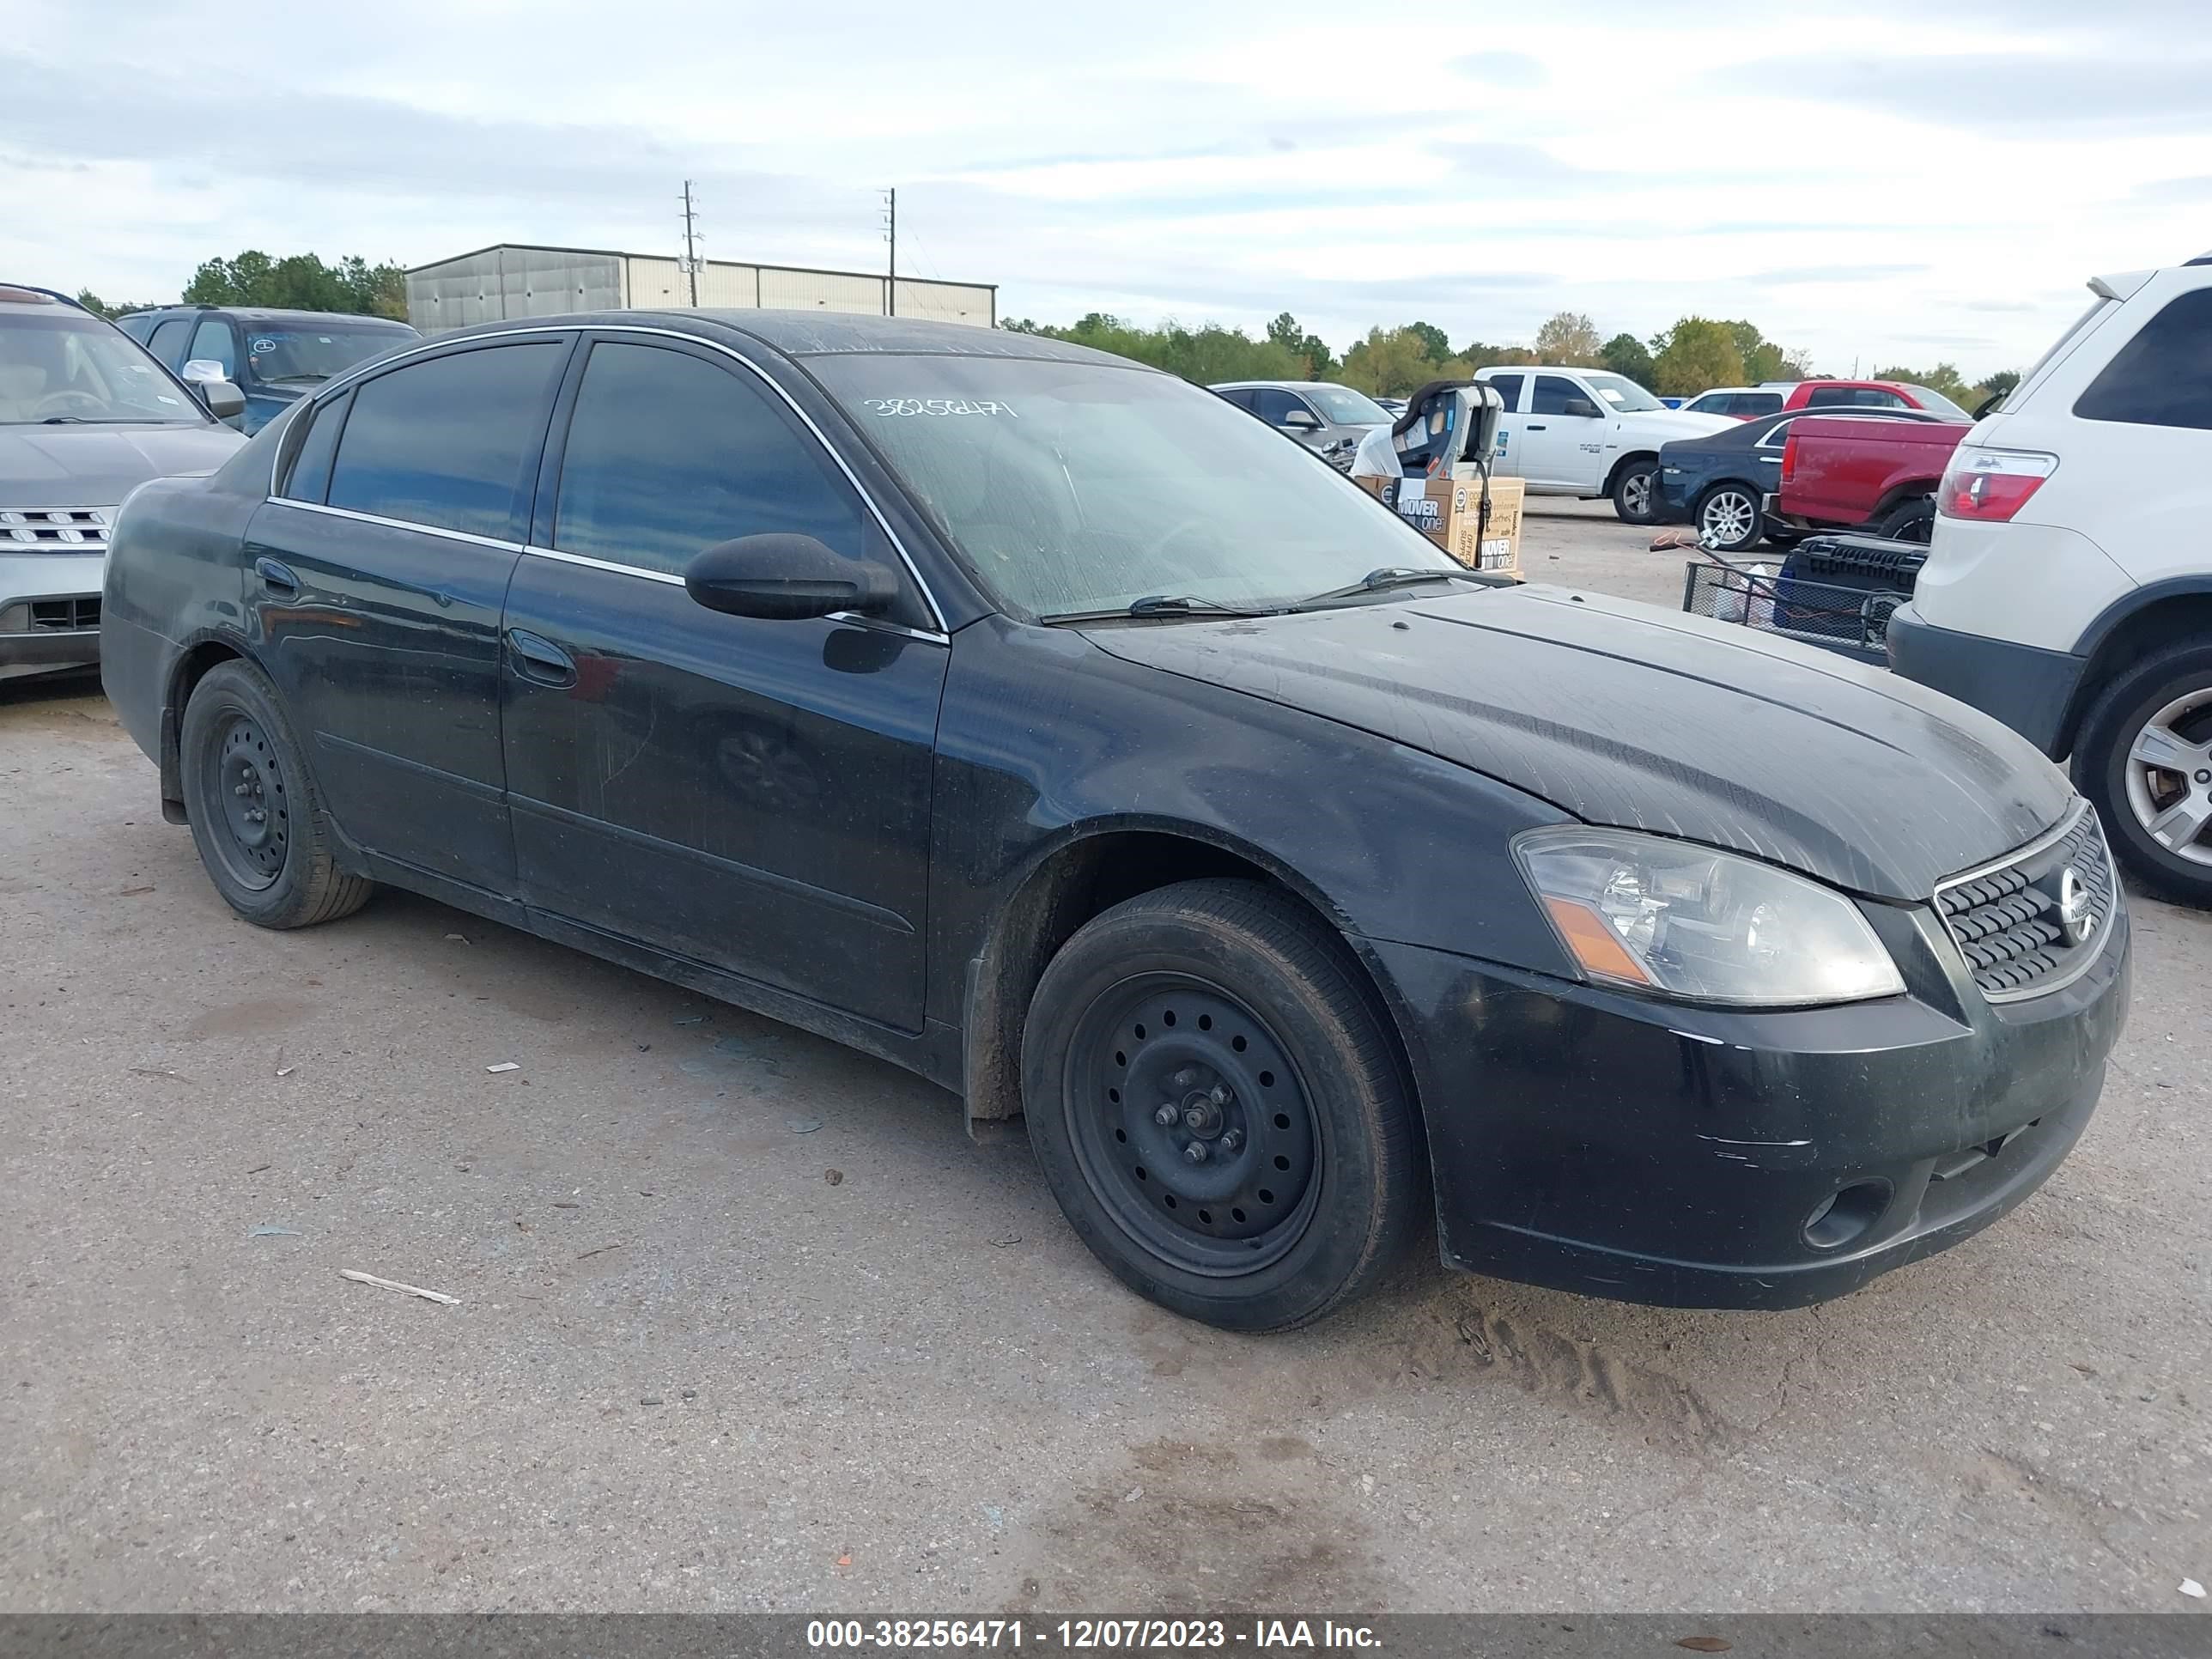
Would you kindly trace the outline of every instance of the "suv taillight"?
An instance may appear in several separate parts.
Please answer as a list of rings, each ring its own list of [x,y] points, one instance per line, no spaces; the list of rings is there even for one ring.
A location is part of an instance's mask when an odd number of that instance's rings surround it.
[[[1962,444],[1954,453],[1940,483],[1937,497],[1938,510],[1944,517],[1986,522],[2004,522],[2012,520],[2056,468],[2059,458],[2048,453],[2002,450]]]

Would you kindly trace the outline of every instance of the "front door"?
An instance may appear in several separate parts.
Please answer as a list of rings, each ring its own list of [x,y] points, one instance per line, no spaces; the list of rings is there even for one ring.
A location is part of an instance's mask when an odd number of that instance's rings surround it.
[[[1596,410],[1603,408],[1582,385],[1563,375],[1537,374],[1533,380],[1522,471],[1531,483],[1594,491],[1605,471],[1604,448],[1611,422]]]
[[[246,595],[273,673],[337,824],[357,844],[424,871],[501,895],[513,892],[514,871],[499,734],[501,604],[526,533],[546,423],[572,337],[559,334],[409,359],[315,407],[286,479],[250,523]]]
[[[895,560],[873,516],[817,440],[757,371],[708,347],[610,334],[593,339],[563,392],[543,475],[538,532],[509,588],[505,616],[504,742],[521,890],[532,908],[781,988],[906,1032],[922,1024],[933,742],[949,649],[918,590],[906,595],[901,626],[854,620],[763,621],[710,611],[690,599],[680,573],[703,548],[750,533],[805,533],[848,555]]]

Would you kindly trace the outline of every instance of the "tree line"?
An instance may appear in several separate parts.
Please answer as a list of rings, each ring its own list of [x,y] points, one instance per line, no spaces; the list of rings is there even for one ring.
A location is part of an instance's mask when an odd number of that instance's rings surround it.
[[[362,314],[406,320],[404,269],[390,261],[373,265],[356,254],[328,264],[312,252],[275,258],[258,250],[246,250],[232,258],[211,258],[201,264],[177,301],[110,303],[86,289],[78,292],[78,303],[108,319],[174,303],[244,306]]]
[[[1455,349],[1443,330],[1425,320],[1371,330],[1339,357],[1290,313],[1279,313],[1260,338],[1212,323],[1193,329],[1171,319],[1151,329],[1096,311],[1066,327],[1008,319],[1002,327],[1095,347],[1206,384],[1235,380],[1332,380],[1374,396],[1404,396],[1430,380],[1465,378],[1486,366],[1525,362],[1608,369],[1662,396],[1692,397],[1711,387],[1838,376],[1814,368],[1808,355],[1769,339],[1752,322],[1686,316],[1645,340],[1625,331],[1606,338],[1587,313],[1560,312],[1544,323],[1528,343],[1470,341]],[[2018,374],[2008,370],[1970,385],[1953,364],[1940,362],[1929,368],[1887,366],[1866,377],[1925,386],[1970,410],[2018,382]]]

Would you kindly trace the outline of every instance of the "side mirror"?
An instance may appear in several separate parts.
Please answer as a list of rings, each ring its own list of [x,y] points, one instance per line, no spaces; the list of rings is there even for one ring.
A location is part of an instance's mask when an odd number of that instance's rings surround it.
[[[1311,411],[1303,408],[1297,408],[1286,412],[1280,423],[1285,429],[1300,432],[1310,432],[1320,429],[1322,423]]]
[[[1602,412],[1596,404],[1586,398],[1572,398],[1565,401],[1563,411],[1568,416],[1585,418],[1598,418]]]
[[[228,380],[224,367],[216,360],[194,359],[185,363],[180,376],[210,413],[218,421],[229,421],[242,415],[246,405],[244,392]]]
[[[730,614],[772,620],[804,620],[846,611],[866,616],[890,609],[898,595],[896,574],[880,562],[845,558],[812,536],[777,533],[743,537],[709,547],[694,557],[685,570],[685,586],[693,600],[707,608]]]

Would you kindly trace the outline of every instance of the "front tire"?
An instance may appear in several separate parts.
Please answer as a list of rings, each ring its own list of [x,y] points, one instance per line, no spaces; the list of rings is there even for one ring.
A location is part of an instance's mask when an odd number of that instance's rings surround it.
[[[1887,538],[1904,541],[1923,546],[1930,544],[1936,511],[1933,498],[1921,497],[1899,505],[1881,520],[1875,533]]]
[[[1633,526],[1649,526],[1657,521],[1659,465],[1656,458],[1643,458],[1626,464],[1615,477],[1610,495],[1620,520]]]
[[[1762,532],[1763,511],[1759,493],[1747,485],[1726,480],[1706,489],[1699,498],[1695,511],[1695,523],[1701,538],[1711,537],[1713,550],[1724,553],[1745,552],[1758,544]]]
[[[334,920],[357,910],[373,890],[368,880],[338,871],[332,854],[335,835],[271,683],[252,665],[235,659],[212,668],[195,686],[180,724],[179,757],[187,816],[200,858],[219,894],[238,915],[264,928],[289,929]]]
[[[2181,643],[2155,653],[2105,687],[2089,710],[2075,747],[2073,768],[2076,787],[2097,808],[2121,864],[2147,885],[2179,902],[2212,906],[2212,643]]]
[[[1261,1333],[1305,1325],[1357,1297],[1385,1274],[1419,1231],[1421,1152],[1411,1092],[1382,1018],[1342,944],[1293,903],[1255,882],[1207,880],[1182,883],[1118,904],[1082,927],[1048,964],[1030,1006],[1022,1050],[1024,1106],[1033,1146],[1049,1185],[1076,1232],[1103,1263],[1132,1289],[1181,1315],[1227,1329]]]

